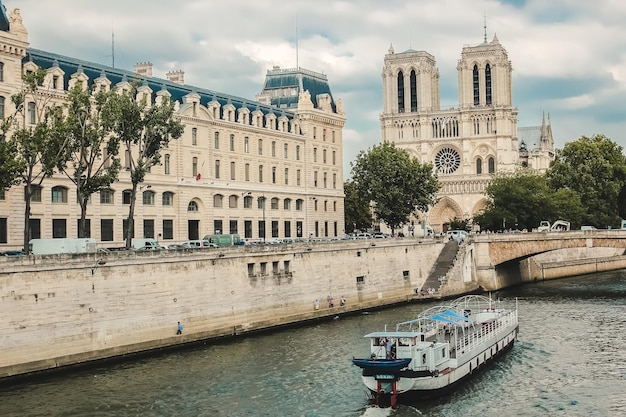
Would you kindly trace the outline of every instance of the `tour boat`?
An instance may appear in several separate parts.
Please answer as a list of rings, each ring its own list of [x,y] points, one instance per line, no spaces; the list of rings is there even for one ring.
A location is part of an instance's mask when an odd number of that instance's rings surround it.
[[[501,302],[481,295],[468,295],[457,299],[446,305],[429,308],[420,314],[417,319],[398,323],[392,331],[385,330],[368,334],[371,354],[369,358],[353,359],[353,364],[361,368],[363,382],[379,404],[388,402],[392,407],[396,406],[398,397],[415,398],[435,397],[447,393],[463,380],[476,372],[496,357],[512,348],[519,331],[517,305],[506,309]]]

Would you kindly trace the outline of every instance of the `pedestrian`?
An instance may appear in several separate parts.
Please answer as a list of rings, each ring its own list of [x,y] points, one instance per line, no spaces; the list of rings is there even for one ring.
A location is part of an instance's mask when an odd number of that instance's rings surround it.
[[[316,299],[314,304],[314,308],[315,310],[319,310],[320,308],[320,303],[319,299]]]
[[[182,334],[183,327],[181,323],[179,322],[178,321],[177,330],[176,334],[178,335]]]
[[[346,300],[343,295],[342,295],[340,299],[340,306],[344,306],[346,304]]]

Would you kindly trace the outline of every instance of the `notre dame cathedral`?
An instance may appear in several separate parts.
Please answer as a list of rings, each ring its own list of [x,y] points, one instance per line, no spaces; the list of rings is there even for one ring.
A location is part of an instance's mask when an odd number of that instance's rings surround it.
[[[440,104],[440,77],[434,56],[424,51],[408,50],[397,54],[392,46],[385,56],[383,72],[383,111],[380,117],[383,141],[393,142],[424,163],[429,162],[434,165],[441,185],[437,203],[419,218],[432,226],[436,232],[442,232],[446,223],[454,218],[470,219],[487,205],[487,200],[484,192],[494,173],[513,170],[519,166],[526,166],[542,172],[546,170],[554,157],[554,147],[549,117],[543,119],[540,126],[518,127],[518,109],[513,105],[512,66],[506,50],[495,35],[490,43],[485,35],[484,43],[474,46],[464,46],[457,66],[459,104],[457,108],[441,109]]]

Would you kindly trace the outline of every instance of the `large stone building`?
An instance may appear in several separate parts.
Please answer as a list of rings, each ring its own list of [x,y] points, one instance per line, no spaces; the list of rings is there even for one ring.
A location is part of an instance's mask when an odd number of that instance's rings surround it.
[[[485,207],[487,202],[484,192],[494,173],[512,170],[519,166],[527,166],[540,171],[545,171],[554,157],[553,141],[549,119],[543,120],[541,126],[517,127],[518,109],[513,106],[512,68],[507,52],[496,37],[489,43],[485,34],[484,42],[476,46],[464,46],[457,67],[459,108],[440,109],[440,79],[434,56],[426,52],[410,50],[397,54],[391,46],[384,59],[383,80],[383,110],[381,117],[382,140],[392,142],[423,162],[433,163],[442,187],[438,195],[438,202],[419,218],[434,226],[435,231],[442,231],[446,222],[454,218],[469,219]]]
[[[149,62],[137,64],[132,72],[31,48],[27,30],[17,9],[7,15],[0,1],[0,110],[3,117],[14,112],[11,97],[22,88],[22,73],[40,68],[45,68],[48,74],[43,90],[52,103],[61,104],[72,86],[80,82],[87,87],[118,88],[138,83],[140,92],[155,101],[165,97],[176,101],[176,115],[185,126],[184,135],[162,152],[162,165],[154,167],[141,185],[135,215],[134,237],[153,237],[168,242],[202,238],[205,234],[236,233],[250,240],[284,237],[334,237],[344,234],[342,129],[345,123],[345,114],[340,100],[333,99],[326,75],[300,69],[288,70],[277,68],[268,71],[265,85],[257,101],[184,84],[184,72],[170,71],[164,79],[153,76],[153,66]],[[29,226],[31,238],[77,237],[79,211],[74,185],[58,173],[35,189]],[[123,171],[111,188],[92,196],[88,209],[88,232],[91,237],[112,246],[123,242],[123,230],[128,211],[131,187],[128,171]],[[15,186],[0,193],[0,247],[22,247],[24,226],[24,186]],[[28,103],[24,123],[34,125],[37,121]]]

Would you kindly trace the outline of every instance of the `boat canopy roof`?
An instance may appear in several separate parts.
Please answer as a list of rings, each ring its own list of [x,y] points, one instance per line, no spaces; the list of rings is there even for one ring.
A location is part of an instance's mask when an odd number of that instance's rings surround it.
[[[378,338],[383,337],[404,338],[417,337],[421,335],[421,332],[411,331],[402,332],[400,331],[378,331],[380,332],[375,332],[365,335],[366,338]]]

